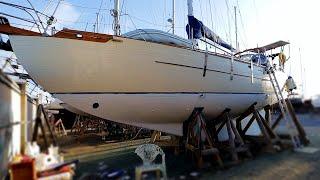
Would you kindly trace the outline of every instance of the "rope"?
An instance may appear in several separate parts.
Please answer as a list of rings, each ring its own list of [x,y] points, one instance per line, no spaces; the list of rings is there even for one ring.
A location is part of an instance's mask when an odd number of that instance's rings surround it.
[[[142,130],[144,128],[140,128],[134,137],[129,140],[133,140],[136,139]]]

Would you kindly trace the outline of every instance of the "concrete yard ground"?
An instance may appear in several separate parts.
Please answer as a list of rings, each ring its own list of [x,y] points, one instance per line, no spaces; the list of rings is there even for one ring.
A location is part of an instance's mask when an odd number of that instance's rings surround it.
[[[252,159],[247,159],[236,165],[233,165],[223,169],[220,169],[215,166],[211,166],[201,170],[196,170],[192,165],[191,161],[183,154],[175,156],[172,151],[166,151],[166,159],[168,175],[171,179],[179,179],[180,176],[188,177],[191,172],[199,172],[199,179],[320,179],[320,116],[318,115],[306,114],[298,116],[305,128],[311,143],[308,147],[302,149],[298,152],[294,152],[291,150],[287,150],[275,153],[263,153],[259,154]],[[76,177],[80,177],[82,175],[87,173],[96,172],[101,162],[110,166],[108,167],[125,169],[131,177],[134,177],[134,167],[140,164],[141,160],[134,153],[134,149],[129,149],[119,152],[114,152],[99,156],[94,156],[81,161],[81,158],[76,173],[77,173]]]

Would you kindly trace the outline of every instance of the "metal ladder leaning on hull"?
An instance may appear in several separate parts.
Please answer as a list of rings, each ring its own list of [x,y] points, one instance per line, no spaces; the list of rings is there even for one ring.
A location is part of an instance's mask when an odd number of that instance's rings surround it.
[[[285,98],[284,98],[280,87],[274,71],[274,67],[273,67],[270,65],[269,64],[266,68],[267,74],[269,75],[270,81],[272,85],[274,92],[276,95],[278,102],[279,107],[283,118],[284,118],[292,143],[295,149],[301,147],[300,139],[299,138],[298,133],[295,129],[292,123],[293,123],[293,121],[290,116],[288,106],[287,106]]]

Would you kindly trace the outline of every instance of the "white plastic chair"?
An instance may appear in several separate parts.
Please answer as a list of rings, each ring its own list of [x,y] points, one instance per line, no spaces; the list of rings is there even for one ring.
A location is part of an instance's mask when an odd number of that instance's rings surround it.
[[[157,179],[160,179],[160,172],[162,172],[163,179],[167,180],[166,168],[165,159],[165,155],[162,149],[158,146],[154,144],[144,144],[139,146],[138,146],[135,151],[136,154],[142,159],[143,163],[141,166],[136,167],[135,172],[135,179],[137,180],[141,180],[143,172],[149,172],[156,171]],[[156,164],[153,162],[156,158],[159,154],[160,155],[162,156],[162,160],[161,164]]]

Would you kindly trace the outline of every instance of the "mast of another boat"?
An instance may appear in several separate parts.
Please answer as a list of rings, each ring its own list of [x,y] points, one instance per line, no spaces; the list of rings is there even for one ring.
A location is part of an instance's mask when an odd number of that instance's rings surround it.
[[[235,6],[234,6],[235,20],[235,31],[236,45],[236,53],[240,51],[239,48],[238,39],[238,35],[237,20],[237,12],[236,11],[237,7]]]
[[[299,52],[300,66],[301,83],[301,99],[304,99],[305,88],[304,79],[304,73],[302,63],[301,53],[301,49],[299,47]]]
[[[114,35],[119,36],[120,36],[120,0],[114,0],[114,9],[112,11],[112,15],[114,18],[113,31],[114,29]]]
[[[175,34],[175,0],[172,0],[172,33]]]
[[[187,1],[188,11],[188,16],[193,16],[193,0],[189,0]]]

